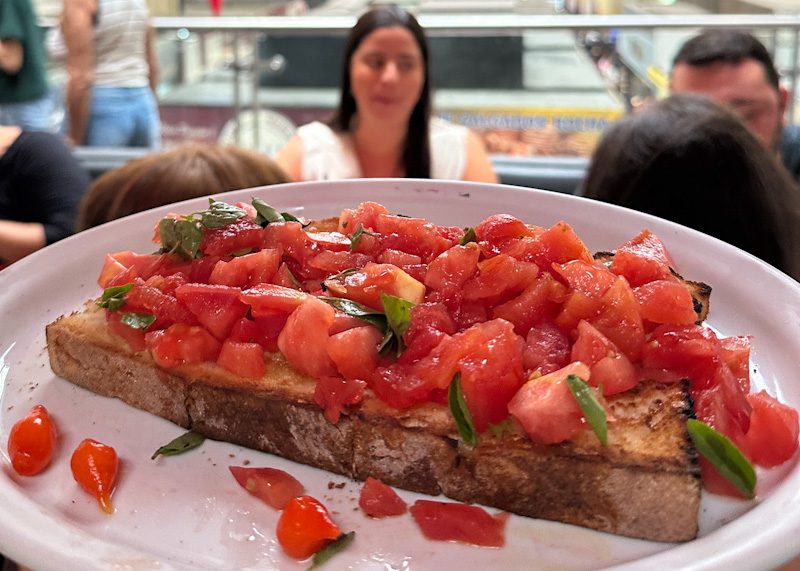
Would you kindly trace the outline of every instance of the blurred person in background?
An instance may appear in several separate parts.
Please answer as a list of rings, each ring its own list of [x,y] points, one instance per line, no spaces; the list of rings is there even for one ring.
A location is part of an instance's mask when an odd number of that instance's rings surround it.
[[[327,123],[315,122],[300,127],[297,133],[274,158],[293,180],[313,180],[382,177],[430,178],[498,182],[483,143],[478,136],[464,127],[431,117],[431,92],[428,44],[424,32],[414,17],[400,8],[392,5],[373,8],[360,17],[347,37],[342,68],[340,101],[334,115]]]
[[[13,262],[45,246],[72,234],[80,201],[91,182],[88,172],[81,166],[60,138],[53,134],[44,132],[23,131],[18,127],[0,127],[0,266]]]
[[[40,130],[44,131],[52,129],[53,108],[46,74],[45,55],[42,32],[37,23],[36,15],[30,0],[0,0],[0,125],[11,125],[18,126],[26,130]]]
[[[755,135],[772,151],[783,160],[785,166],[796,180],[800,182],[800,127],[794,126],[785,127],[785,114],[788,102],[788,90],[780,84],[780,78],[769,52],[760,41],[747,32],[730,29],[710,29],[702,32],[689,40],[680,48],[673,61],[670,83],[671,93],[702,93],[736,111]]]
[[[598,143],[580,193],[587,197],[623,206],[685,225],[734,245],[773,265],[796,279],[800,278],[800,195],[789,174],[773,154],[751,132],[735,114],[707,97],[691,94],[669,96],[610,126]]]
[[[260,153],[236,146],[220,146],[197,143],[187,143],[175,149],[149,154],[105,173],[96,179],[81,203],[76,228],[81,231],[130,214],[196,197],[214,195],[235,190],[288,182],[289,179],[273,160]]]
[[[113,147],[144,147],[155,149],[160,148],[160,121],[155,93],[158,79],[158,68],[154,44],[154,31],[149,22],[149,14],[146,0],[63,0],[60,27],[66,61],[67,80],[65,98],[67,121],[66,136],[73,145]],[[50,54],[56,54],[60,50],[53,48]]]

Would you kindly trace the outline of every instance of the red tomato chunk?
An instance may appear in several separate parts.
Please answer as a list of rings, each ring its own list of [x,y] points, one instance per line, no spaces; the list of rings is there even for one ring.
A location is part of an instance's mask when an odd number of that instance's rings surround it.
[[[368,477],[361,490],[359,498],[359,505],[366,515],[375,518],[381,518],[400,515],[404,514],[408,509],[405,501],[398,495],[394,489],[375,478]]]
[[[281,511],[290,500],[303,494],[305,489],[300,482],[288,473],[278,469],[266,467],[251,467],[229,466],[230,471],[238,483],[251,494],[263,501],[268,505]]]

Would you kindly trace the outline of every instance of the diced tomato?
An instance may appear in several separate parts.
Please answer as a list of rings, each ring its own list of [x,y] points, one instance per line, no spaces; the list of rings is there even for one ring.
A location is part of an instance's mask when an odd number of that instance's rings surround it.
[[[306,236],[312,244],[312,248],[317,249],[321,249],[325,251],[338,252],[349,251],[351,244],[351,239],[343,233],[337,232],[331,232],[321,231],[317,232],[311,231],[306,231]]]
[[[333,376],[318,378],[314,395],[315,402],[323,408],[326,419],[332,424],[337,424],[341,414],[345,406],[359,404],[363,399],[364,391],[367,386],[365,380],[355,379],[345,379]]]
[[[341,376],[347,379],[359,379],[364,380],[368,379],[378,365],[379,357],[378,349],[384,335],[376,328],[370,325],[364,325],[331,335],[328,339],[327,348],[328,354],[335,364]]]
[[[654,323],[682,325],[690,325],[697,321],[698,317],[694,309],[694,304],[692,296],[688,289],[681,283],[670,280],[655,280],[646,283],[634,289],[634,295],[638,304],[641,317]]]
[[[532,328],[539,323],[552,321],[555,317],[560,306],[554,299],[561,295],[563,288],[549,273],[542,273],[518,296],[502,304],[495,306],[491,314],[492,318],[502,318],[514,324],[515,332],[525,337]]]
[[[131,349],[135,352],[139,352],[146,349],[145,336],[145,330],[136,329],[128,325],[121,322],[122,313],[118,311],[106,311],[106,318],[109,331],[125,340]]]
[[[624,354],[620,352],[616,345],[587,321],[582,321],[577,325],[578,336],[571,350],[571,360],[582,362],[590,366],[591,375],[590,385],[597,387],[602,387],[604,397],[632,389],[638,384],[639,378],[638,372],[631,362]]]
[[[278,269],[280,261],[280,252],[275,249],[264,249],[257,252],[236,257],[228,261],[220,260],[214,267],[209,277],[209,283],[240,287],[251,287],[263,283],[270,282]]]
[[[277,526],[276,535],[279,543],[287,555],[296,559],[305,559],[312,556],[341,535],[341,530],[332,520],[328,511],[322,503],[310,496],[299,496],[288,501],[280,517]]]
[[[314,256],[308,259],[307,263],[309,267],[319,270],[328,274],[335,274],[351,268],[358,268],[362,267],[372,260],[371,257],[361,253],[345,251],[333,251],[323,250]]]
[[[535,264],[520,261],[505,254],[500,254],[478,263],[479,274],[464,283],[463,296],[465,300],[485,300],[494,305],[512,299],[534,283],[539,274],[539,269]]]
[[[380,399],[390,406],[402,410],[426,401],[435,388],[426,380],[419,377],[411,366],[403,363],[396,363],[388,367],[379,367],[368,381],[369,385]]]
[[[734,337],[719,338],[722,362],[729,367],[739,383],[742,393],[746,395],[750,392],[750,344],[751,340],[749,336],[734,336]]]
[[[223,340],[228,337],[234,324],[246,315],[249,309],[248,305],[239,300],[240,292],[239,288],[221,285],[199,284],[184,284],[175,289],[175,295],[195,316],[200,323],[219,340]]]
[[[570,363],[570,339],[562,330],[552,323],[545,323],[530,329],[527,335],[525,347],[523,351],[523,365],[525,370],[529,372],[537,371],[542,375],[554,372]]]
[[[479,245],[486,256],[494,256],[504,251],[514,241],[527,237],[534,237],[541,233],[543,229],[529,227],[524,222],[513,216],[506,214],[495,214],[480,222],[474,229]]]
[[[567,295],[560,313],[556,319],[556,323],[566,330],[574,329],[580,320],[594,318],[602,311],[604,303],[604,297],[615,282],[617,278],[604,267],[581,260],[576,260],[561,264],[554,264],[551,269],[565,281],[571,292]]]
[[[746,433],[749,427],[751,407],[743,394],[731,393],[732,383],[719,383],[715,383],[706,388],[698,390],[690,387],[690,394],[694,402],[695,414],[698,419],[708,424],[729,438],[738,446],[745,456],[750,457],[749,443],[746,438]],[[733,379],[732,374],[729,379]]]
[[[534,238],[526,238],[519,240],[506,249],[505,253],[517,259],[535,263],[543,270],[551,270],[553,264],[562,264],[572,260],[580,260],[589,264],[593,261],[592,256],[585,244],[579,238],[570,225],[563,221],[557,223]]]
[[[415,306],[411,310],[411,319],[409,327],[403,337],[406,347],[399,360],[403,363],[413,363],[427,355],[441,342],[443,338],[456,332],[456,325],[443,304],[426,302]]]
[[[236,322],[232,328],[229,338],[234,341],[238,341],[252,343],[258,343],[265,351],[274,353],[278,351],[277,341],[280,333],[288,320],[289,314],[277,314],[264,317],[257,317],[250,319],[245,317]]]
[[[372,477],[368,477],[362,487],[359,497],[359,505],[366,515],[373,518],[381,518],[395,516],[404,514],[407,510],[407,503],[399,496],[395,490],[381,481]]]
[[[463,284],[477,272],[480,251],[476,243],[470,243],[466,245],[456,245],[442,253],[429,264],[425,278],[425,284],[428,288],[450,294],[457,292],[462,288]]]
[[[294,276],[286,263],[282,262],[272,279],[271,283],[291,289],[302,289],[296,277]]]
[[[505,527],[509,513],[499,513],[493,516],[480,507],[459,503],[441,502],[426,500],[417,500],[410,508],[411,515],[427,539],[442,541],[456,541],[467,544],[488,547],[502,547],[505,543]]]
[[[359,204],[356,210],[349,209],[345,209],[340,213],[338,231],[344,234],[352,235],[360,225],[365,229],[377,229],[377,216],[388,214],[388,210],[384,206],[374,202],[367,201]]]
[[[754,394],[748,394],[746,398],[752,408],[750,419],[750,424],[746,437],[751,460],[760,465],[767,468],[777,466],[789,460],[795,453],[798,447],[798,435],[800,431],[798,424],[798,411],[778,401],[763,390]]]
[[[123,251],[106,255],[103,267],[97,281],[98,285],[103,288],[130,283],[137,277],[145,280],[159,271],[169,264],[168,256],[156,254],[138,254],[131,251]]]
[[[210,333],[201,327],[182,324],[172,324],[167,329],[148,332],[145,336],[145,340],[156,363],[161,367],[168,368],[184,364],[192,364],[210,361],[216,361],[220,351],[221,345]]]
[[[390,249],[384,249],[378,256],[375,261],[379,263],[391,264],[404,269],[408,266],[416,266],[422,264],[422,258],[417,255],[404,252],[400,250]]]
[[[296,370],[317,379],[336,376],[336,368],[328,353],[327,348],[330,327],[334,319],[335,311],[330,305],[309,295],[304,302],[292,312],[278,338],[278,346],[281,352]]]
[[[633,288],[657,280],[675,280],[670,271],[674,263],[666,248],[659,238],[647,230],[643,230],[640,234],[616,249],[610,268],[612,272],[626,278]]]
[[[277,249],[290,258],[302,263],[314,253],[311,247],[311,243],[301,224],[297,222],[280,222],[276,223],[271,223],[263,229],[265,242],[264,245],[265,248]]]
[[[162,328],[176,323],[193,325],[198,323],[197,318],[185,305],[172,295],[162,292],[159,288],[139,282],[126,294],[122,311],[128,311],[152,314],[156,316],[156,322],[150,327],[153,329]]]
[[[449,248],[456,245],[463,236],[464,232],[461,228],[451,228],[435,225],[424,219],[379,214],[376,218],[374,229],[383,235],[382,245],[384,248],[397,249],[420,256],[427,263]]]
[[[416,304],[422,302],[425,292],[425,286],[394,265],[369,263],[364,268],[337,278],[326,280],[325,284],[335,297],[347,298],[382,312],[383,306],[380,297],[384,293],[404,299]]]
[[[205,256],[223,256],[265,247],[265,240],[264,229],[249,218],[244,217],[232,223],[218,228],[208,229],[203,233],[200,249]]]
[[[704,489],[711,493],[736,498],[744,498],[743,494],[731,483],[725,477],[721,475],[707,459],[700,455],[698,459],[701,471],[701,477]]]
[[[585,427],[585,421],[581,410],[566,382],[568,375],[575,375],[588,382],[590,378],[590,368],[581,362],[574,362],[561,369],[546,375],[532,378],[525,383],[508,404],[509,413],[517,420],[534,443],[553,444],[570,439]]]
[[[265,317],[278,314],[289,314],[302,304],[310,296],[302,291],[273,284],[261,284],[257,286],[244,290],[240,294],[240,300],[250,306],[252,313],[254,317]]]
[[[304,487],[299,481],[285,471],[268,467],[253,467],[229,466],[230,471],[238,483],[251,494],[275,509],[282,510],[291,499],[304,494]]]
[[[228,371],[245,378],[256,379],[261,379],[266,372],[266,364],[264,358],[264,350],[262,346],[257,343],[252,343],[237,341],[226,339],[223,343],[217,360],[217,364]]]
[[[719,343],[715,335],[708,329],[700,325],[682,326],[663,325],[654,330],[649,341],[642,347],[642,366],[649,368],[671,370],[682,376],[691,380],[694,387],[699,390],[709,386],[720,363]]]
[[[637,361],[640,357],[645,338],[644,328],[636,300],[630,287],[624,278],[618,277],[602,298],[602,306],[598,315],[587,320],[614,343],[620,351],[633,361]]]

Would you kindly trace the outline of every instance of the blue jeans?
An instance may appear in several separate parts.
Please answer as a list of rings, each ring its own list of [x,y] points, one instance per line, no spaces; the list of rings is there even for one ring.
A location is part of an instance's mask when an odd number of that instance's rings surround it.
[[[55,118],[53,112],[53,101],[49,95],[39,99],[27,102],[0,104],[0,125],[7,125],[18,126],[25,130],[36,131],[54,131],[55,126],[54,124]]]
[[[91,110],[86,134],[85,145],[90,146],[117,147],[146,147],[157,150],[160,146],[160,122],[156,100],[149,87],[130,88],[124,87],[102,87],[94,86],[92,90]]]

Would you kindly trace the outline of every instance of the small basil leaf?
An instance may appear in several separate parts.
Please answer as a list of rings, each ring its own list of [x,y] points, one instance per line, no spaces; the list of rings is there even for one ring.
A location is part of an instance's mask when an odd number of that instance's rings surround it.
[[[175,253],[186,259],[190,260],[196,258],[199,251],[200,245],[202,238],[202,233],[197,222],[183,218],[179,219],[165,218],[158,223],[159,236],[162,246],[162,251],[169,253]]]
[[[129,292],[134,286],[133,282],[122,285],[105,288],[101,297],[97,304],[99,306],[113,311],[119,309],[124,303],[125,294]]]
[[[246,211],[236,206],[220,201],[210,199],[210,205],[208,210],[198,213],[199,218],[202,225],[208,228],[219,228],[230,224],[247,215]]]
[[[151,460],[157,458],[159,455],[170,456],[179,454],[200,446],[206,438],[202,435],[193,431],[189,431],[165,445],[157,449],[151,457]]]
[[[754,493],[757,477],[753,466],[730,439],[710,426],[695,419],[688,419],[687,424],[688,432],[699,453],[703,455],[723,477],[733,485],[746,497],[750,499],[754,498]]]
[[[386,316],[382,313],[373,309],[348,299],[325,296],[318,296],[319,299],[350,316],[357,317],[374,325],[384,334],[389,329]]]
[[[255,222],[264,227],[271,223],[278,222],[284,222],[287,220],[276,209],[261,199],[253,197],[251,203],[257,212],[257,216]]]
[[[317,568],[350,545],[353,541],[355,537],[355,531],[351,531],[343,534],[314,555],[312,561],[309,571]]]
[[[569,375],[566,380],[568,386],[576,400],[584,416],[589,423],[601,443],[605,446],[607,443],[607,420],[605,411],[596,398],[594,392],[584,380],[575,375]]]
[[[310,222],[305,222],[301,219],[287,212],[281,212],[280,214],[286,222],[296,222],[300,223],[303,228],[309,227]]]
[[[375,236],[376,234],[365,230],[360,222],[357,227],[355,232],[351,235],[351,243],[349,249],[350,252],[353,252],[356,248],[360,240],[363,235]]]
[[[459,245],[465,245],[471,242],[477,242],[477,237],[473,227],[471,227],[466,229],[465,233],[461,240],[459,241]]]
[[[155,315],[143,313],[127,312],[120,314],[120,322],[134,329],[145,331],[156,319]]]
[[[448,402],[451,413],[456,423],[459,434],[465,443],[474,446],[477,444],[477,434],[475,430],[471,415],[464,398],[460,383],[460,373],[456,373],[450,384],[448,395]]]
[[[411,321],[411,309],[415,304],[407,300],[388,294],[382,293],[380,298],[386,317],[389,328],[394,332],[397,343],[396,353],[398,357],[404,349],[403,335],[407,330]]]

